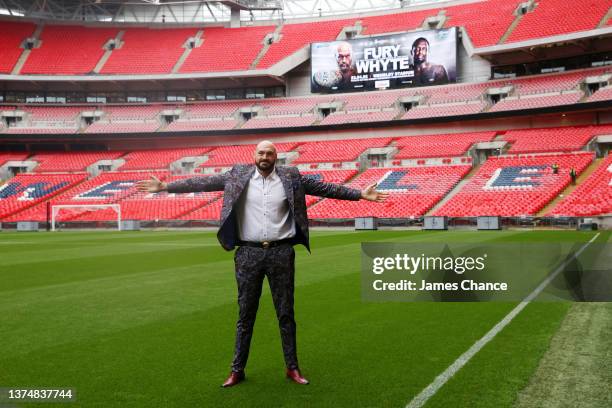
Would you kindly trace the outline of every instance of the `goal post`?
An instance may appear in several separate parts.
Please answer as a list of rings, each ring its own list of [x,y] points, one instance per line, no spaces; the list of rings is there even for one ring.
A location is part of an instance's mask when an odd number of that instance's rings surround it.
[[[56,232],[56,223],[58,216],[62,210],[69,212],[73,214],[82,214],[88,212],[99,210],[110,209],[116,213],[117,217],[117,227],[120,232],[121,230],[121,206],[118,204],[68,204],[64,205],[51,205],[51,230]]]

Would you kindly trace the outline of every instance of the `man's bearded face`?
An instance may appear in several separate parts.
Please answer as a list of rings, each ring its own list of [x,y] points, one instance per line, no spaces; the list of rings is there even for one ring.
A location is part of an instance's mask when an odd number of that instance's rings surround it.
[[[414,48],[413,53],[413,55],[414,63],[418,65],[423,63],[427,61],[428,47],[427,43],[424,41],[419,41]]]
[[[254,156],[255,162],[258,169],[262,171],[266,171],[271,170],[274,166],[277,156],[275,148],[271,146],[265,146],[257,149]]]
[[[351,68],[352,61],[351,50],[348,46],[340,46],[337,51],[337,60],[338,66],[341,72],[348,72]]]

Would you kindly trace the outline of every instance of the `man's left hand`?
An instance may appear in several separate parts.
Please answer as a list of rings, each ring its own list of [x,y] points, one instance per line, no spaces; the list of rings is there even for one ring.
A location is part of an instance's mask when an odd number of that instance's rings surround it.
[[[384,202],[388,197],[389,193],[385,192],[381,192],[376,190],[377,182],[368,186],[363,190],[361,192],[361,198],[370,201],[380,202]]]

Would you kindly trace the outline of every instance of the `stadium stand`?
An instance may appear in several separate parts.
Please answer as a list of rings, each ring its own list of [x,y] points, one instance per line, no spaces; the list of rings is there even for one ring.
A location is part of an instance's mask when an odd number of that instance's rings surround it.
[[[132,220],[150,221],[151,220],[174,220],[179,219],[182,215],[192,212],[204,203],[204,205],[208,204],[210,199],[201,198],[195,199],[194,198],[188,199],[182,197],[174,198],[149,197],[138,199],[132,198],[124,200],[119,203],[121,206],[122,217]],[[106,211],[104,212],[91,212],[86,215],[79,216],[76,220],[83,221],[110,221],[117,217]],[[201,193],[204,194],[212,194],[210,193]]]
[[[195,36],[197,29],[167,28],[160,29],[142,28],[109,28],[57,25],[49,25],[42,28],[40,48],[33,50],[21,71],[22,74],[90,74],[104,51],[101,45],[123,31],[120,46],[113,51],[101,70],[101,74],[143,74],[170,73],[184,50],[183,46],[188,38]],[[269,68],[312,42],[335,40],[343,27],[353,26],[357,20],[361,22],[363,35],[369,35],[400,32],[424,27],[426,17],[445,16],[444,28],[464,26],[474,47],[483,47],[498,44],[515,19],[514,13],[520,1],[489,0],[445,7],[406,12],[402,11],[382,15],[304,23],[286,23],[282,25],[279,40],[271,44],[257,65],[258,70]],[[201,72],[228,72],[248,69],[262,49],[265,35],[274,31],[274,25],[235,28],[213,27],[204,29],[203,44],[191,50],[179,71],[184,73]],[[611,6],[610,0],[589,0],[584,4],[576,5],[560,0],[544,0],[537,2],[533,10],[522,16],[505,43],[595,29]],[[1,25],[0,72],[10,73],[22,52],[20,45],[36,28],[35,24],[6,21]],[[71,38],[79,37],[79,48],[72,45]]]
[[[237,120],[232,119],[216,120],[212,119],[206,120],[179,120],[174,121],[167,126],[164,130],[171,131],[185,131],[208,130],[227,130],[235,128],[238,124]]]
[[[152,29],[148,28],[128,28],[121,39],[122,46],[113,50],[110,57],[101,70],[100,74],[157,74],[170,73],[184,50],[183,45],[189,37],[195,36],[197,30],[193,28]]]
[[[467,83],[381,91],[295,96],[307,92],[309,74],[304,61],[309,43],[336,40],[344,29],[353,26],[358,37],[427,29],[435,26],[460,27],[471,59],[470,43],[486,61],[475,70],[468,64],[461,67],[463,79],[481,77],[486,63],[520,64],[513,54],[502,52],[498,61],[479,48],[589,30],[610,25],[611,0],[588,0],[578,5],[559,0],[540,0],[526,4],[519,0],[467,1],[418,6],[418,10],[391,10],[372,15],[352,15],[348,18],[329,17],[311,22],[284,20],[277,26],[245,23],[243,27],[158,28],[113,24],[108,27],[68,25],[40,20],[36,24],[5,21],[0,25],[0,74],[15,71],[22,75],[95,75],[94,66],[101,68],[100,74],[126,74],[143,83],[142,75],[181,73],[222,73],[198,76],[208,81],[195,97],[185,93],[188,102],[161,102],[161,90],[152,103],[90,104],[56,106],[39,104],[43,97],[5,89],[0,111],[24,111],[25,115],[0,115],[0,134],[45,134],[52,143],[65,144],[77,136],[51,137],[55,134],[77,134],[100,149],[106,142],[103,133],[192,132],[179,137],[176,146],[193,145],[202,131],[218,131],[210,146],[153,150],[134,147],[113,135],[111,151],[56,153],[1,153],[0,166],[13,159],[39,162],[31,174],[19,174],[0,187],[0,218],[44,220],[46,201],[69,203],[122,203],[125,218],[140,219],[215,220],[219,214],[221,193],[197,195],[141,194],[132,189],[134,181],[152,174],[167,180],[185,176],[169,175],[188,171],[170,165],[183,157],[197,157],[195,173],[219,173],[237,163],[251,163],[254,144],[254,135],[283,130],[282,140],[300,140],[276,144],[280,153],[287,153],[287,163],[309,170],[302,173],[325,180],[362,187],[377,180],[393,194],[382,210],[373,203],[351,203],[307,197],[311,214],[322,219],[375,215],[381,217],[417,217],[435,209],[435,214],[461,217],[477,215],[529,216],[545,212],[554,216],[602,214],[610,209],[609,181],[610,159],[558,205],[558,196],[569,184],[568,168],[575,168],[579,174],[591,164],[596,148],[593,136],[612,133],[610,125],[508,130],[549,122],[522,120],[505,128],[503,115],[501,125],[479,126],[475,119],[458,130],[448,123],[421,128],[413,122],[402,124],[394,121],[576,105],[586,112],[586,103],[611,100],[610,67],[570,69],[590,63],[591,59],[552,68],[570,71]],[[256,94],[278,95],[283,85],[291,97],[197,102],[198,98],[223,98],[224,80],[230,80],[249,96],[248,87],[276,87]],[[44,172],[82,172],[97,160],[125,159],[118,171],[106,172],[86,181],[84,174],[48,174]],[[502,156],[485,159],[494,149],[469,151],[476,142],[507,142]],[[114,220],[112,211],[70,216],[73,220]],[[373,123],[354,127],[359,136],[335,132],[334,125]],[[234,71],[275,68],[268,73],[257,72],[250,78]],[[37,37],[33,50],[24,51],[21,44],[30,36]],[[550,121],[550,126],[560,123],[596,123],[585,116],[580,120]],[[537,49],[526,71],[534,73],[540,58]],[[104,44],[111,38],[120,39],[114,51],[105,51]],[[498,102],[489,89],[508,87]],[[10,78],[6,80],[41,85],[36,79]],[[156,92],[174,82],[156,79]],[[387,137],[360,139],[368,130]],[[370,148],[383,148],[384,153],[370,151],[372,159],[362,160]],[[201,34],[192,50],[185,41]],[[376,126],[392,120],[391,127],[378,131]],[[93,124],[83,112],[97,111]],[[26,149],[30,139],[42,142],[43,137],[22,138]],[[565,45],[553,41],[545,47],[556,49]],[[175,146],[168,138],[155,146]],[[552,174],[551,164],[560,164],[559,174]],[[406,136],[425,132],[449,132],[442,134]],[[550,50],[542,53],[547,58],[559,57]],[[11,170],[4,167],[1,176],[9,178]],[[428,55],[436,62],[436,48]],[[467,133],[472,129],[500,129]],[[70,91],[61,89],[70,103]],[[597,146],[598,155],[609,148]],[[160,113],[172,110],[170,118]],[[228,98],[240,93],[227,93]]]
[[[70,172],[85,171],[87,167],[101,160],[113,160],[123,156],[123,152],[107,152],[67,152],[37,153],[28,160],[37,161],[39,165],[34,169],[36,173],[47,172]]]
[[[395,141],[394,145],[399,148],[398,153],[394,155],[393,159],[413,159],[435,157],[446,157],[463,156],[474,143],[490,141],[495,137],[496,132],[478,132],[476,133],[452,134],[417,136],[411,136],[400,138]]]
[[[608,87],[601,88],[591,95],[587,100],[589,102],[603,101],[612,100],[612,86],[608,86]]]
[[[218,72],[242,70],[247,70],[254,61],[262,47],[264,38],[266,34],[274,32],[275,26],[259,26],[255,27],[245,27],[229,29],[217,27],[204,29],[203,46],[193,49],[181,67],[179,72],[183,73],[200,72]]]
[[[119,203],[131,196],[138,194],[134,186],[137,181],[153,175],[157,177],[161,180],[165,180],[168,176],[167,171],[155,171],[146,173],[146,177],[143,173],[133,172],[105,172],[79,185],[75,188],[69,190],[53,199],[53,205],[105,204],[114,204]],[[97,221],[116,220],[116,214],[111,210],[98,210],[100,211],[89,212],[65,213],[63,217],[59,217],[59,221]],[[128,217],[123,217],[124,212],[122,204],[122,219],[132,219],[133,214],[126,214]],[[42,216],[44,213],[41,208],[37,213]]]
[[[100,120],[100,121],[95,122],[85,129],[84,133],[92,134],[95,133],[135,133],[154,132],[160,127],[160,123],[157,121],[117,121],[119,122],[104,121]]]
[[[564,91],[577,90],[579,83],[588,76],[592,76],[604,74],[607,70],[603,68],[592,68],[588,69],[552,74],[536,75],[525,77],[512,79],[511,81],[501,81],[513,86],[519,95],[537,94],[541,94]]]
[[[452,102],[469,101],[477,99],[483,95],[484,91],[492,85],[492,84],[486,82],[482,83],[449,85],[441,87],[437,87],[434,91],[430,91],[426,93],[428,97],[427,100],[427,104],[447,103]]]
[[[335,40],[340,33],[343,27],[353,26],[357,19],[344,19],[342,20],[332,20],[320,22],[304,23],[294,23],[284,24],[281,29],[281,37],[280,41],[273,43],[257,65],[257,68],[262,69],[268,68],[294,53],[300,49],[313,42],[322,42]]]
[[[598,127],[586,126],[580,127],[565,127],[545,129],[531,129],[509,130],[503,135],[503,139],[513,144],[507,153],[525,153],[548,152],[568,152],[582,150],[583,148],[598,131]]]
[[[378,182],[378,189],[388,191],[391,196],[382,204],[365,201],[345,201],[329,199],[325,199],[309,208],[308,214],[311,219],[348,218],[375,216],[381,218],[404,218],[417,217],[424,214],[431,208],[470,171],[471,166],[467,165],[459,166],[436,166],[401,168],[371,168],[362,173],[347,185],[353,188],[362,189],[371,184]]]
[[[582,216],[607,215],[612,214],[612,155],[609,155],[599,166],[596,171],[592,174],[572,192],[566,197],[547,215],[552,216]]]
[[[36,106],[27,106],[24,110],[28,113],[31,120],[39,122],[44,121],[69,121],[74,120],[77,115],[85,108],[81,107],[64,107],[62,106],[58,107]]]
[[[78,128],[77,117],[83,109],[82,107],[67,107],[61,106],[57,107],[45,106],[21,106],[18,108],[1,106],[0,110],[6,109],[23,111],[27,114],[20,121],[4,129],[3,133],[16,134],[31,134],[60,133],[75,133]]]
[[[435,16],[439,13],[439,9],[428,9],[419,11],[405,12],[376,16],[364,17],[361,21],[363,28],[362,35],[371,35],[409,31],[417,29],[422,26],[425,19],[431,16]]]
[[[229,101],[209,102],[189,104],[182,106],[184,113],[184,118],[194,119],[195,118],[218,118],[231,117],[239,108],[252,106],[254,101],[250,101]]]
[[[0,25],[0,73],[10,74],[23,51],[21,44],[25,39],[33,34],[36,28],[35,24],[9,21],[3,21]]]
[[[475,102],[447,104],[420,105],[407,111],[400,119],[417,119],[433,117],[456,116],[460,115],[475,114],[484,110],[487,106],[486,102]]]
[[[131,152],[124,156],[125,163],[118,169],[122,171],[131,170],[160,169],[167,169],[171,163],[185,157],[190,157],[201,156],[212,149],[209,147],[197,147],[193,148],[166,149],[148,150],[142,150]]]
[[[199,207],[188,213],[178,218],[180,220],[201,220],[217,222],[219,219],[222,206],[222,199],[218,199],[206,205]]]
[[[225,167],[237,164],[251,163],[253,160],[253,155],[256,145],[231,145],[229,146],[219,146],[215,148],[207,153],[208,160],[202,163],[200,167]],[[286,143],[276,143],[277,152],[287,152],[295,149],[295,147],[299,144],[295,142],[290,142]]]
[[[329,103],[336,98],[333,96],[308,96],[310,97],[286,98],[266,99],[262,101],[258,101],[258,105],[264,106],[266,115],[268,115],[302,114],[313,110],[316,105],[320,103]]]
[[[115,176],[99,177],[88,181],[86,186],[66,193],[54,200],[54,204],[82,204],[84,199],[92,199],[98,197],[108,196],[112,199],[87,201],[89,203],[116,203],[121,205],[122,219],[147,220],[170,220],[174,219],[197,220],[216,220],[219,216],[222,192],[207,192],[187,194],[169,194],[165,193],[151,194],[137,192],[127,193],[123,196],[112,198],[117,186],[109,183],[109,179],[115,182],[119,180],[116,176],[123,173],[114,173]],[[116,220],[116,214],[111,210],[99,210],[94,212],[70,214],[69,212],[58,218],[61,221],[111,221]],[[332,170],[328,171],[306,172],[301,173],[329,182],[342,183],[356,174],[357,170]],[[121,188],[128,187],[128,192],[132,191],[130,186],[137,180],[141,179],[143,175],[139,173],[128,173],[128,177],[120,179],[122,183]],[[43,221],[45,214],[45,205],[38,208],[32,208],[28,217],[38,221]],[[192,177],[193,175],[170,176],[163,179],[168,182],[187,177]],[[307,206],[317,201],[319,197],[307,196]],[[83,193],[85,187],[89,188],[90,193]]]
[[[503,35],[509,28],[515,17],[513,14],[519,3],[515,1],[499,0],[491,0],[483,2],[477,2],[453,6],[445,8],[445,13],[448,18],[445,22],[444,27],[454,27],[452,26],[464,27],[468,33],[472,43],[476,47],[481,47],[494,45],[498,43]]]
[[[330,125],[348,123],[371,122],[376,122],[393,120],[399,113],[395,110],[389,110],[385,111],[373,111],[365,112],[367,111],[349,112],[336,112],[332,113],[319,122],[320,125]]]
[[[29,157],[29,153],[0,153],[0,166],[1,166],[10,161],[21,161],[25,160]]]
[[[142,179],[144,175],[148,176],[153,175],[157,177],[161,180],[165,180],[169,176],[168,171],[163,171],[153,171],[144,173],[131,171],[123,172],[114,171],[104,172],[95,177],[90,179],[60,196],[55,199],[56,204],[89,203],[93,204],[104,203],[113,203],[137,193],[133,185],[137,181]],[[75,202],[64,202],[66,199]]]
[[[397,91],[380,91],[374,92],[352,94],[339,94],[334,97],[334,101],[342,101],[344,104],[343,109],[348,111],[381,109],[384,108],[392,107],[394,103],[401,94]]]
[[[98,108],[105,113],[105,118],[112,120],[147,120],[156,118],[163,109],[173,109],[177,106],[173,105],[109,105],[107,106],[101,106]]]
[[[136,192],[116,201],[121,207],[121,214],[123,219],[147,221],[150,220],[169,220],[178,219],[185,214],[189,213],[218,199],[222,196],[222,192],[206,192],[186,194],[169,194],[165,192],[153,194],[149,193]],[[111,221],[116,219],[116,215],[110,210],[81,213],[72,219],[75,221]],[[170,182],[190,176],[168,176],[163,181]],[[139,174],[135,180],[139,180],[144,177]]]
[[[4,130],[4,133],[11,134],[69,134],[76,133],[77,129],[74,127],[65,127],[61,126],[47,127],[38,126],[36,127],[9,127]]]
[[[530,12],[524,15],[509,37],[506,42],[513,42],[564,34],[573,32],[590,30],[595,29],[612,5],[612,1],[608,0],[588,0],[578,3],[574,3],[563,0],[538,0],[534,9]]]
[[[439,208],[435,211],[434,216],[469,217],[486,215],[515,216],[533,216],[558,195],[571,181],[569,171],[573,167],[579,175],[593,160],[594,156],[590,151],[570,154],[558,154],[490,157],[482,166],[460,190]],[[559,167],[559,174],[553,174],[552,165],[556,163]]]
[[[388,146],[393,138],[377,138],[373,139],[354,139],[308,142],[301,145],[296,149],[299,151],[299,157],[291,163],[293,164],[308,163],[339,162],[347,162],[354,161],[366,150],[370,148]]]
[[[72,187],[86,179],[86,174],[29,174],[23,173],[17,175],[4,184],[0,186],[0,218],[4,218],[41,202]],[[19,221],[37,221],[34,218],[19,216]],[[42,207],[40,211],[45,211]]]
[[[569,93],[551,95],[530,95],[519,97],[511,97],[505,98],[490,108],[489,112],[507,111],[539,108],[574,104],[579,102],[583,95],[581,92],[571,92]]]
[[[313,124],[319,118],[318,116],[306,114],[301,116],[270,116],[262,117],[258,116],[249,120],[240,127],[243,129],[271,128],[278,127],[289,127],[308,126]]]
[[[103,47],[108,40],[115,37],[120,30],[116,28],[107,28],[59,25],[45,25],[40,36],[41,46],[32,50],[20,72],[22,74],[75,75],[92,73],[96,65],[101,58],[105,51]],[[73,41],[78,38],[78,42]]]
[[[216,101],[180,104],[55,106],[9,105],[1,106],[0,110],[22,110],[28,113],[23,121],[0,130],[4,133],[40,134],[47,133],[75,133],[82,124],[77,121],[81,111],[99,110],[104,112],[103,118],[85,129],[83,133],[101,133],[166,131],[223,130],[236,128],[253,129],[303,126],[372,121],[385,121],[396,118],[402,111],[395,103],[399,97],[421,95],[427,104],[413,107],[399,119],[413,119],[485,112],[496,112],[565,105],[580,102],[584,97],[583,91],[578,89],[578,84],[587,77],[607,73],[604,67],[571,72],[470,84],[460,84],[376,92],[257,100]],[[510,96],[491,106],[482,99],[486,88],[513,85],[514,89]],[[305,113],[314,110],[318,103],[338,102],[342,104],[341,109],[320,121],[318,115]],[[236,118],[238,109],[263,107],[264,111],[240,126]],[[179,119],[166,126],[156,121],[162,111],[170,109],[180,113]],[[586,102],[610,100],[612,95],[605,86],[593,94]],[[357,113],[369,110],[379,112]],[[464,97],[466,102],[456,102]]]

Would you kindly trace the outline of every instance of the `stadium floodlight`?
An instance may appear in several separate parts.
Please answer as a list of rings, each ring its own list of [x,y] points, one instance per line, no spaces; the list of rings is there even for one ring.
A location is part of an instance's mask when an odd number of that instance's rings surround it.
[[[58,215],[63,210],[70,213],[72,215],[79,215],[90,212],[107,209],[115,210],[114,211],[117,217],[117,229],[121,232],[121,206],[118,204],[69,204],[65,205],[51,205],[51,230],[56,232],[56,220]]]

